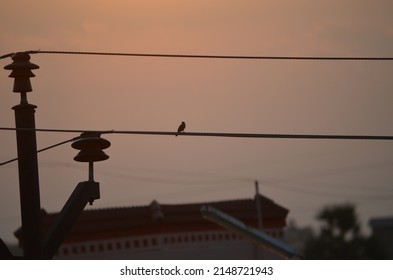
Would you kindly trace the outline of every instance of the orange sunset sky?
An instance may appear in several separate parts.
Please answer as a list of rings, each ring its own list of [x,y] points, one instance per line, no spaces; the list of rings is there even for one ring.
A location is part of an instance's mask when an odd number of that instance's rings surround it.
[[[216,132],[393,135],[393,61],[267,61],[129,57],[112,57],[33,54],[30,61],[40,66],[32,80],[33,92],[28,94],[29,102],[38,106],[36,113],[37,128],[145,130],[175,131],[181,121],[186,121],[188,132]],[[270,56],[360,56],[393,57],[393,1],[335,1],[289,1],[204,1],[125,1],[48,1],[1,1],[0,18],[0,55],[25,50],[54,50],[145,53]],[[315,225],[314,216],[322,206],[352,201],[356,206],[366,232],[368,218],[393,215],[393,141],[360,141],[245,139],[157,136],[105,135],[112,145],[107,151],[109,160],[95,164],[95,178],[101,185],[101,199],[88,208],[116,207],[148,204],[154,199],[161,203],[182,203],[247,198],[254,196],[254,181],[259,180],[261,193],[290,210],[289,219],[295,219],[300,226]],[[87,165],[72,161],[77,152],[68,144],[39,154],[41,206],[49,212],[59,211],[79,181],[87,180]],[[0,238],[14,242],[13,231],[20,226],[20,215],[17,163],[0,166]],[[15,126],[12,107],[19,102],[19,94],[12,93],[13,82],[4,66],[12,62],[11,58],[1,59],[0,92],[0,127]],[[15,132],[0,131],[0,162],[16,157]],[[40,148],[77,136],[73,134],[40,132],[36,137]]]

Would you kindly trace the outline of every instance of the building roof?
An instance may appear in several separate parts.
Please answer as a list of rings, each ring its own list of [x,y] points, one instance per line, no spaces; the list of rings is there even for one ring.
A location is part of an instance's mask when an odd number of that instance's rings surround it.
[[[160,204],[154,200],[150,205],[99,209],[93,210],[84,210],[74,225],[65,242],[72,242],[85,240],[109,238],[166,232],[192,231],[201,230],[215,230],[220,228],[211,222],[204,219],[199,211],[203,205],[209,205],[232,216],[248,225],[253,226],[257,226],[257,215],[255,199],[241,199],[239,200],[233,200],[212,202],[184,204]],[[285,226],[285,220],[289,211],[266,197],[259,195],[260,203],[262,209],[263,225],[268,228],[281,228]],[[43,210],[42,224],[43,232],[47,229],[55,219],[58,213],[47,213]],[[19,240],[21,236],[21,228],[14,233]]]

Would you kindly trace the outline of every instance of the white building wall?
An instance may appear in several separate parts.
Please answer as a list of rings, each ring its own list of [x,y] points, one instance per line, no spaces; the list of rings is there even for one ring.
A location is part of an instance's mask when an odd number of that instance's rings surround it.
[[[280,258],[246,240],[237,234],[222,230],[217,231],[207,231],[176,233],[149,235],[140,236],[107,240],[98,240],[89,242],[64,244],[60,247],[55,259],[278,259]],[[270,229],[267,233],[278,239],[283,240],[282,229]]]

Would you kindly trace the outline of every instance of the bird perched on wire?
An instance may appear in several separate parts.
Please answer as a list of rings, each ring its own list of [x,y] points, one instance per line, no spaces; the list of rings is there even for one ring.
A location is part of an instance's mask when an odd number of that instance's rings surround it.
[[[186,126],[185,122],[183,121],[178,128],[176,136],[178,136],[178,134],[184,131]]]

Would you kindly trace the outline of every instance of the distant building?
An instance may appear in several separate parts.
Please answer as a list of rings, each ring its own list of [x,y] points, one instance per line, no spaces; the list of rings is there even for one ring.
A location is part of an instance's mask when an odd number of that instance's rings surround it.
[[[257,214],[255,198],[207,203],[179,204],[172,205],[163,204],[153,201],[150,205],[92,210],[84,210],[66,239],[56,254],[55,259],[281,259],[281,257],[260,247],[256,247],[254,244],[235,233],[230,232],[211,222],[202,218],[200,211],[202,205],[210,205],[228,214],[250,226],[257,227]],[[264,232],[284,242],[284,231],[288,210],[278,205],[271,200],[263,196],[259,196],[262,211]],[[49,214],[44,211],[43,218],[43,228],[47,229],[58,213]],[[22,246],[20,228],[15,234]]]
[[[387,259],[393,259],[393,217],[387,217],[383,218],[374,218],[369,221],[370,226],[372,229],[372,234],[378,248],[380,250],[383,252]]]

